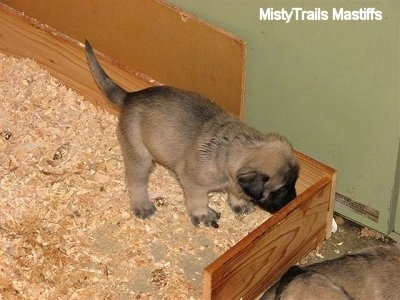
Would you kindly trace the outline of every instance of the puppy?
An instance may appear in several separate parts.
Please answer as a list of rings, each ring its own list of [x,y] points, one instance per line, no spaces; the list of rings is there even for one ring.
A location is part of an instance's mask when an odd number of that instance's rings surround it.
[[[400,295],[400,286],[399,282],[400,270],[400,249],[399,244],[385,247],[381,246],[368,248],[354,254],[345,255],[336,259],[329,260],[304,267],[294,266],[289,269],[282,277],[279,282],[263,295],[261,299],[273,299],[290,300],[305,299],[309,300],[318,299],[340,300],[345,299],[397,299]]]
[[[133,211],[138,218],[145,219],[153,215],[156,210],[155,205],[150,201],[147,190],[149,174],[155,161],[175,172],[183,189],[186,205],[191,221],[196,226],[202,223],[207,226],[218,227],[219,213],[208,206],[208,191],[226,191],[228,195],[228,202],[233,211],[239,215],[251,212],[254,207],[253,203],[270,212],[275,212],[296,197],[295,184],[298,177],[299,167],[289,143],[284,137],[274,134],[265,135],[245,125],[205,97],[196,93],[166,86],[156,86],[133,92],[127,92],[111,80],[99,64],[89,43],[87,41],[85,47],[89,65],[95,81],[111,102],[121,105],[121,113],[119,123],[119,137],[125,165],[125,174]]]

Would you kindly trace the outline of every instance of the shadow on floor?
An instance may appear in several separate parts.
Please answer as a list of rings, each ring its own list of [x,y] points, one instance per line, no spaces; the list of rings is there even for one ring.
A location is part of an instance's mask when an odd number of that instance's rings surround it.
[[[317,262],[328,259],[334,258],[364,248],[377,245],[382,245],[394,243],[394,241],[386,236],[376,231],[364,227],[345,219],[341,216],[335,214],[334,217],[338,225],[337,232],[333,233],[330,239],[320,244],[318,248],[305,257],[300,263],[303,265]]]

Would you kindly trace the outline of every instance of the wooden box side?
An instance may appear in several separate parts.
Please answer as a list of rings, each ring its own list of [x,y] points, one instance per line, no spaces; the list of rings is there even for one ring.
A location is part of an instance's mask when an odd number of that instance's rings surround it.
[[[326,239],[330,238],[331,234],[333,214],[334,212],[334,202],[336,189],[337,177],[337,171],[334,169],[302,153],[295,151],[296,155],[300,162],[302,166],[300,172],[300,177],[297,183],[296,188],[299,194],[303,192],[320,178],[327,176],[331,178],[331,185],[332,183],[330,198],[330,203],[327,214],[326,231]]]
[[[205,269],[204,280],[204,297],[215,298],[226,295],[226,288],[233,285],[235,289],[240,287],[246,298],[254,295],[273,282],[272,274],[276,275],[274,280],[288,267],[315,247],[316,243],[329,235],[333,208],[333,195],[336,178],[336,172],[303,155],[298,153],[299,160],[302,162],[301,177],[298,183],[298,190],[302,193],[298,198],[266,222],[215,262]],[[95,104],[106,108],[116,114],[118,110],[104,98],[95,84],[88,69],[82,44],[59,32],[7,6],[0,2],[0,50],[17,56],[33,58],[37,61],[63,82],[77,91]],[[293,224],[299,226],[307,211],[314,213],[318,220],[312,228],[313,232],[304,233],[304,238],[313,236],[312,242],[297,245],[293,243],[286,248],[281,258],[285,263],[278,268],[282,272],[270,273],[274,266],[268,263],[269,269],[263,267],[256,277],[235,267],[243,262],[242,267],[244,271],[253,266],[243,253],[253,253],[251,249],[263,248],[274,240],[273,244],[278,250],[281,242],[277,243],[279,236],[283,234],[284,224]],[[131,71],[126,69],[116,62],[104,56],[100,56],[101,62],[112,77],[125,88],[131,90],[139,89],[158,83],[140,73]],[[237,281],[244,274],[254,278],[250,281]],[[320,222],[326,226],[322,229],[317,226]],[[260,259],[266,259],[264,254]],[[303,234],[300,230],[298,236]]]
[[[162,83],[198,92],[211,98],[225,109],[237,116],[242,117],[245,86],[245,73],[246,49],[244,41],[162,1],[152,0],[119,1],[117,5],[113,0],[82,1],[76,0],[38,0],[34,1],[18,0],[0,0],[2,2],[29,16],[37,19],[39,23],[46,24],[71,38],[81,42],[88,38],[94,48],[125,65]],[[42,51],[47,55],[56,49],[47,48],[47,44],[41,44],[39,48],[34,48],[31,57]],[[82,55],[72,56],[66,51],[66,58],[80,60]],[[19,47],[24,48],[24,44],[20,41]]]
[[[51,28],[39,23],[34,19],[23,14],[5,5],[0,2],[0,50],[15,56],[33,58],[53,75],[65,84],[78,92],[94,104],[104,108],[113,113],[118,113],[117,108],[106,99],[97,86],[89,70],[84,50],[82,44]],[[102,64],[109,74],[122,86],[129,90],[135,90],[144,88],[154,84],[151,79],[142,74],[125,69],[119,64],[103,55],[99,54],[99,58]]]
[[[316,247],[318,243],[326,238],[331,228],[332,217],[331,213],[333,204],[332,191],[335,186],[336,174],[334,170],[308,158],[304,155],[298,154],[303,173],[299,179],[300,195],[292,202],[270,218],[255,230],[230,249],[211,264],[205,268],[203,277],[204,283],[203,295],[204,299],[254,299],[275,282],[289,267],[298,261]],[[315,177],[319,178],[311,184],[307,183],[314,181]]]

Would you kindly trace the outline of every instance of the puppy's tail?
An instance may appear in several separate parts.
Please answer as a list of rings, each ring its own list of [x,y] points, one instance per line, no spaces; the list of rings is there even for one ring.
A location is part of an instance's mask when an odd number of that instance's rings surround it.
[[[88,63],[91,70],[93,76],[97,84],[107,97],[112,102],[116,104],[123,104],[128,92],[121,87],[114,83],[104,70],[99,63],[89,42],[86,39],[85,44],[85,49]]]

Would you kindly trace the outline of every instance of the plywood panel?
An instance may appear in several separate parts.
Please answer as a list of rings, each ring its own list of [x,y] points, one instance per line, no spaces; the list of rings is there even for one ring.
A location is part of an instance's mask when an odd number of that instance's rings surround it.
[[[82,43],[86,37],[94,48],[117,60],[121,63],[162,83],[199,92],[211,98],[228,111],[238,116],[242,116],[245,70],[245,43],[240,39],[207,24],[195,17],[181,11],[161,1],[149,0],[91,0],[86,1],[74,0],[37,0],[33,1],[21,0],[0,0],[5,4],[9,5],[75,39]]]
[[[0,50],[16,56],[33,58],[60,80],[77,91],[95,104],[105,108],[113,113],[117,113],[117,108],[108,101],[100,91],[93,79],[88,67],[84,50],[82,44],[42,24],[31,18],[21,14],[13,9],[6,6],[0,2]],[[100,60],[109,74],[119,83],[126,88],[130,90],[136,90],[152,85],[149,78],[144,75],[126,70],[116,62],[110,59],[100,55]]]
[[[336,179],[336,171],[300,153],[296,153],[301,166],[300,177],[297,184],[297,188],[299,196],[292,202],[273,216],[205,269],[204,274],[204,298],[209,299],[231,299],[242,297],[249,299],[256,296],[275,281],[286,269],[315,247],[317,243],[329,236],[333,209],[333,198]],[[0,50],[16,55],[34,58],[54,75],[97,105],[105,107],[116,114],[117,110],[106,101],[95,84],[88,69],[83,48],[79,42],[26,16],[0,3]],[[100,55],[101,62],[113,78],[127,89],[139,89],[152,84],[157,84],[142,74],[128,70],[115,61]]]
[[[310,187],[320,179],[328,174],[333,174],[336,172],[331,168],[324,165],[308,156],[305,155],[299,152],[296,152],[296,156],[298,159],[300,165],[300,169],[299,180],[297,181],[296,188],[297,193],[300,194]]]

